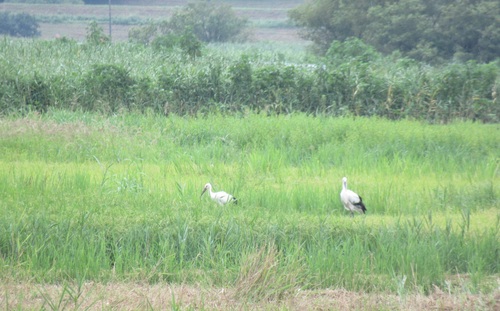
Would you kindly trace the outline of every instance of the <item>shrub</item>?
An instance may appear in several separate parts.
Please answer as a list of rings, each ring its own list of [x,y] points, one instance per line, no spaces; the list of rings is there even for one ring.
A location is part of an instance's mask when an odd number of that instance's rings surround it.
[[[365,43],[361,40],[357,38],[350,38],[343,42],[339,41],[333,41],[330,46],[326,54],[327,60],[334,63],[344,63],[352,60],[356,60],[362,62],[368,62],[377,60],[381,59],[380,53],[376,51],[373,47]]]
[[[166,35],[162,35],[155,38],[151,43],[151,45],[155,50],[160,51],[170,51],[179,46],[180,44],[180,37],[176,35],[172,34],[168,34]]]
[[[105,35],[103,30],[102,27],[100,27],[96,21],[92,21],[87,28],[86,42],[91,45],[101,45],[105,44],[110,43],[111,39],[109,36]]]
[[[150,44],[157,51],[164,51],[171,52],[177,47],[181,49],[184,54],[191,58],[201,57],[203,44],[196,36],[191,28],[187,28],[181,33],[176,33],[168,30],[168,23],[164,23],[157,24],[152,24],[147,26],[135,28],[129,31],[129,41],[132,42],[146,45]]]
[[[35,74],[33,78],[28,85],[28,96],[26,100],[26,104],[31,108],[39,112],[46,112],[49,107],[53,101],[51,94],[50,87],[49,83],[44,78],[37,74]]]
[[[150,24],[145,26],[139,27],[134,27],[129,31],[128,36],[130,42],[142,44],[146,45],[151,43],[155,38],[156,37],[161,36],[162,35],[158,35],[158,25],[156,24]]]
[[[202,44],[200,40],[197,39],[195,35],[191,32],[187,31],[179,37],[179,43],[182,50],[185,54],[192,58],[200,57],[201,55]]]
[[[133,42],[137,42],[145,44],[151,43],[156,37],[167,36],[172,34],[181,37],[189,36],[194,38],[198,41],[207,42],[218,42],[241,41],[246,40],[245,27],[249,24],[247,20],[236,16],[230,5],[203,1],[191,3],[185,7],[174,12],[170,20],[166,20],[159,23],[154,23],[141,27],[133,28],[129,33],[129,40]],[[190,44],[195,43],[200,45],[190,38]]]
[[[131,87],[136,83],[129,75],[128,71],[124,68],[120,66],[112,64],[99,64],[97,65],[93,65],[91,71],[86,74],[84,78],[84,87],[86,91],[86,104],[84,108],[91,110],[109,111],[113,112],[117,110],[121,107],[129,108],[129,94]],[[101,105],[96,104],[101,102]]]
[[[169,27],[172,32],[179,34],[184,33],[186,29],[191,29],[197,38],[204,42],[219,42],[236,41],[243,35],[243,31],[248,22],[247,20],[236,16],[230,5],[226,4],[209,2],[210,1],[201,1],[194,3],[190,3],[185,7],[175,12],[169,22]]]
[[[251,94],[252,76],[252,66],[247,55],[243,55],[239,60],[228,68],[228,72],[230,81],[230,91],[231,97],[233,101],[239,101],[242,105],[247,105],[250,103],[251,97],[248,95]]]
[[[26,13],[12,14],[8,12],[0,12],[0,35],[6,35],[18,37],[35,37],[40,36],[39,25],[34,17]]]

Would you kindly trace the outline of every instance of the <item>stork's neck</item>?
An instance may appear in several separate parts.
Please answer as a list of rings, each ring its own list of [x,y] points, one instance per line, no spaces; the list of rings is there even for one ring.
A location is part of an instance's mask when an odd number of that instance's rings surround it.
[[[347,181],[343,181],[343,189],[347,189]]]
[[[208,188],[210,196],[213,200],[215,197],[215,193],[213,192],[211,187]]]

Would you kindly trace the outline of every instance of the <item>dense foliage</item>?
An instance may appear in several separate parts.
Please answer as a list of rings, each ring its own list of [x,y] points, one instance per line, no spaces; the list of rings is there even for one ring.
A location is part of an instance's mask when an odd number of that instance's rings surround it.
[[[87,30],[86,41],[90,44],[95,46],[105,44],[107,44],[111,42],[111,38],[103,32],[102,26],[101,28],[96,21],[93,21],[88,24]]]
[[[129,41],[133,43],[137,43],[146,45],[150,45],[155,50],[162,53],[169,53],[173,52],[177,49],[181,50],[184,55],[187,55],[193,58],[201,56],[203,44],[203,42],[198,39],[192,28],[179,29],[179,32],[174,32],[169,29],[168,22],[164,22],[160,24],[150,24],[145,26],[133,28],[129,31]]]
[[[230,5],[219,2],[200,1],[189,3],[184,7],[174,11],[172,16],[162,22],[139,27],[131,30],[129,34],[130,41],[145,43],[149,43],[157,39],[164,40],[164,37],[172,38],[172,36],[179,37],[185,36],[187,33],[191,33],[195,36],[197,40],[204,42],[218,42],[239,41],[245,38],[244,30],[248,23],[248,19],[238,17]]]
[[[481,62],[488,62],[500,57],[500,2],[493,0],[472,0],[460,1],[438,0],[360,0],[356,1],[326,0],[311,0],[290,11],[290,18],[305,29],[303,36],[315,42],[319,51],[325,52],[334,40],[343,41],[351,37],[356,37],[373,46],[378,50],[385,53],[400,51],[403,55],[430,62],[454,58],[465,60],[474,59]]]
[[[29,14],[25,13],[12,14],[9,12],[0,12],[0,35],[7,35],[17,37],[35,37],[40,36],[39,25],[35,18]]]
[[[249,110],[280,114],[298,112],[333,115],[379,116],[392,119],[411,118],[433,122],[447,122],[456,118],[498,123],[500,114],[498,99],[500,93],[499,64],[455,63],[439,67],[430,67],[405,58],[384,57],[358,40],[334,43],[326,56],[310,63],[291,62],[281,53],[266,55],[253,51],[228,53],[220,46],[206,46],[201,57],[194,58],[181,50],[165,51],[131,43],[103,44],[89,40],[83,44],[64,38],[53,41],[24,41],[4,38],[0,43],[0,50],[4,56],[0,61],[0,109],[3,114],[31,110],[45,111],[51,107],[112,112],[123,109],[180,114],[196,114],[210,111],[237,112]]]
[[[229,4],[225,4],[220,2],[198,1],[199,2],[190,3],[185,7],[179,10],[175,11],[169,22],[170,29],[176,33],[182,32],[187,28],[191,28],[196,36],[201,40],[205,42],[225,42],[238,39],[248,22],[245,18],[238,17]]]

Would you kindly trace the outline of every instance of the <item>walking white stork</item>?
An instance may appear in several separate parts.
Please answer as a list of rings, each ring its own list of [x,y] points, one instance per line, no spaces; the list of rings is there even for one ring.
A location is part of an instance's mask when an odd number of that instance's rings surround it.
[[[347,178],[345,177],[344,176],[342,180],[343,184],[343,188],[341,192],[340,193],[340,197],[345,209],[351,212],[351,217],[355,216],[354,215],[354,211],[365,213],[366,212],[366,208],[362,201],[362,199],[359,195],[352,191],[348,189],[347,188]]]
[[[201,197],[208,189],[211,199],[218,203],[220,206],[227,204],[228,202],[232,202],[236,204],[237,204],[237,199],[230,194],[227,193],[223,191],[213,192],[212,190],[212,186],[210,183],[206,183],[200,196]]]

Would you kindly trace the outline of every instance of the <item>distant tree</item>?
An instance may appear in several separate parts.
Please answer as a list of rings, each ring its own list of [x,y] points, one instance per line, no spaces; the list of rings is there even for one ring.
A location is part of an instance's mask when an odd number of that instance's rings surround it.
[[[466,4],[460,6],[450,3],[442,7],[441,14],[436,32],[448,40],[436,40],[436,45],[442,42],[446,42],[446,46],[442,49],[445,57],[452,56],[465,59],[475,59],[486,62],[494,59],[500,56],[500,1],[480,1],[468,0],[461,2]]]
[[[6,35],[18,37],[35,37],[40,36],[39,25],[35,18],[29,14],[26,13],[12,14],[8,12],[0,12],[0,35]]]
[[[500,17],[500,2],[496,1],[475,0],[455,1],[439,0],[435,1],[423,0],[400,0],[390,4],[376,6],[367,13],[371,24],[364,37],[365,41],[375,46],[378,50],[388,53],[397,50],[408,56],[418,59],[428,61],[435,59],[449,59],[454,57],[463,60],[474,59],[486,62],[500,56]]]
[[[314,42],[319,53],[325,53],[333,40],[344,41],[350,37],[356,37],[373,46],[379,51],[386,53],[399,51],[405,56],[426,61],[455,58],[464,60],[475,59],[484,62],[492,61],[500,56],[500,0],[465,0],[461,1],[443,0],[363,0],[353,1],[331,0],[311,0],[290,11],[289,16],[295,23],[303,28],[301,36]]]
[[[159,25],[155,23],[151,23],[151,24],[143,26],[138,27],[134,27],[130,29],[128,35],[129,41],[146,45],[150,44],[154,39],[160,35],[161,35],[159,31]]]
[[[301,32],[301,36],[315,43],[317,51],[324,54],[328,49],[333,40],[343,41],[350,37],[362,38],[365,31],[369,25],[369,22],[367,14],[368,10],[384,0],[361,0],[353,1],[331,0],[309,0],[288,12],[290,19],[303,28]]]
[[[344,63],[350,63],[354,60],[361,62],[365,62],[374,61],[378,60],[382,58],[380,52],[376,51],[372,46],[365,43],[360,39],[352,37],[347,39],[343,42],[337,41],[338,40],[333,41],[330,47],[325,55],[328,61],[334,64],[340,65]]]
[[[193,58],[201,55],[201,50],[204,42],[221,42],[243,40],[244,36],[244,29],[249,21],[236,16],[230,5],[219,3],[215,3],[208,1],[197,1],[175,11],[170,19],[161,22],[134,28],[129,31],[129,41],[144,44],[151,44],[155,49],[162,50],[170,50],[176,47],[180,48],[185,54]]]
[[[196,37],[200,40],[206,42],[219,42],[234,41],[242,38],[244,29],[248,22],[246,19],[238,17],[230,5],[218,2],[204,1],[200,1],[189,4],[183,8],[174,12],[168,24],[168,28],[175,33],[179,34],[184,33],[187,28],[191,29]]]
[[[87,28],[86,41],[88,44],[93,45],[100,45],[110,43],[111,41],[110,37],[104,33],[103,29],[98,24],[96,21],[92,21]]]
[[[170,51],[176,48],[178,48],[191,58],[195,58],[201,56],[203,44],[188,28],[184,34],[180,35],[172,34],[157,36],[151,43],[152,47],[156,50],[165,51]]]
[[[201,50],[203,45],[201,41],[197,39],[193,32],[188,29],[187,29],[184,34],[182,34],[179,38],[179,44],[181,48],[189,57],[194,58],[201,56]]]
[[[171,34],[179,36],[185,36],[187,31],[191,31],[197,39],[203,42],[217,42],[240,41],[245,39],[245,28],[248,24],[248,20],[237,16],[230,5],[218,2],[202,1],[190,3],[186,6],[175,11],[169,20],[154,24],[132,29],[129,33],[129,37],[132,41],[145,43],[149,43],[156,37]]]

